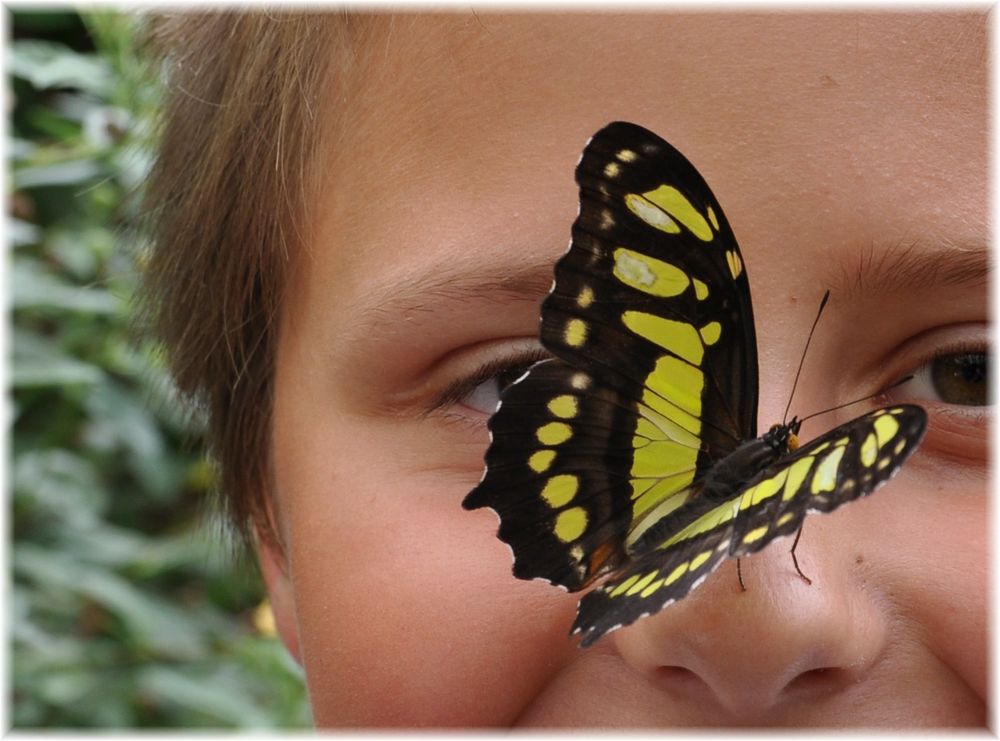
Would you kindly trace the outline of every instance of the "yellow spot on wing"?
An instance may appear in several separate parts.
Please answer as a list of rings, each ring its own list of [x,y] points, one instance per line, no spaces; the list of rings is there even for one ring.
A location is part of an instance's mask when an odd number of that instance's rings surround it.
[[[587,308],[594,302],[594,291],[588,286],[584,286],[580,291],[577,298],[577,305],[581,308]]]
[[[814,462],[815,458],[810,456],[798,460],[789,467],[782,497],[782,501],[786,501],[794,497],[799,490]]]
[[[544,450],[533,453],[529,458],[528,465],[535,473],[542,473],[550,467],[556,455],[555,451],[549,450]]]
[[[769,527],[766,525],[747,532],[743,539],[743,543],[751,543],[760,539],[769,531]]]
[[[631,596],[640,592],[655,578],[658,572],[656,571],[652,571],[641,578],[626,592],[626,596]]]
[[[662,543],[659,547],[665,548],[709,531],[732,520],[736,513],[732,501],[726,501],[706,513]]]
[[[699,300],[703,300],[708,297],[709,291],[708,286],[703,282],[695,278],[692,278],[692,282],[694,286],[696,298]]]
[[[679,579],[688,570],[689,566],[688,562],[685,562],[674,568],[671,572],[664,580],[664,585],[670,585]]]
[[[690,561],[689,570],[693,571],[701,567],[709,558],[712,554],[711,550],[700,553]]]
[[[627,591],[632,587],[639,578],[639,574],[634,574],[626,579],[609,593],[609,596],[614,597],[618,596]]]
[[[869,433],[862,444],[860,452],[860,460],[864,466],[869,467],[874,464],[878,453],[878,445],[874,433]]]
[[[616,158],[620,161],[626,163],[630,163],[636,159],[636,155],[634,151],[627,149],[622,149],[616,154]]]
[[[707,216],[715,231],[718,231],[719,227],[718,221],[715,212],[709,204],[706,209]]]
[[[554,531],[557,538],[566,543],[576,540],[585,531],[587,524],[587,511],[581,507],[573,507],[562,512],[557,516]]]
[[[717,342],[721,335],[721,324],[717,321],[711,321],[700,329],[699,332],[706,346],[707,345],[713,345]]]
[[[677,188],[664,184],[654,190],[642,194],[641,198],[665,214],[684,225],[694,236],[703,241],[708,242],[715,237],[707,220],[688,199]],[[628,198],[637,198],[641,197],[631,195],[625,199],[628,204]],[[647,221],[652,226],[660,228],[657,224]],[[640,218],[644,218],[641,214],[637,213]]]
[[[695,434],[700,434],[701,397],[704,387],[704,375],[700,369],[678,358],[669,355],[665,355],[658,359],[653,371],[645,380],[646,391],[643,396],[643,402],[648,406],[677,424]]]
[[[664,585],[664,579],[660,579],[653,582],[648,586],[640,593],[640,597],[644,598],[648,597]]]
[[[561,474],[552,477],[546,483],[541,493],[542,498],[554,509],[559,509],[569,503],[577,493],[579,486],[579,477],[569,474]]]
[[[650,479],[634,478],[630,480],[633,488],[633,497],[639,494],[633,504],[633,520],[649,516],[648,520],[636,524],[629,536],[630,541],[636,540],[645,530],[684,503],[687,495],[684,491],[693,481],[695,470],[693,466],[689,469],[676,472],[663,477],[650,484]]]
[[[738,278],[742,271],[742,261],[738,253],[733,250],[727,250],[726,255],[727,262],[733,279]]]
[[[836,483],[836,476],[839,463],[844,453],[845,447],[839,446],[830,451],[818,465],[812,479],[811,486],[811,490],[813,494],[818,494],[824,491],[834,491]]]
[[[567,322],[564,334],[564,341],[572,347],[578,347],[584,344],[586,340],[588,332],[588,325],[582,319],[574,318]]]
[[[617,163],[611,162],[606,165],[604,171],[604,175],[609,178],[615,178],[619,175],[620,171],[620,167]]]
[[[694,365],[700,365],[704,352],[704,346],[696,329],[690,324],[639,311],[625,311],[622,316],[622,320],[626,327],[639,336],[652,342]]]
[[[564,394],[551,399],[547,406],[549,410],[554,416],[565,419],[574,418],[578,412],[578,402],[577,397],[569,394]]]
[[[741,503],[741,509],[756,505],[778,493],[784,485],[788,474],[788,469],[780,471],[777,475],[763,480],[744,493]]]
[[[666,297],[676,296],[683,292],[689,284],[689,277],[683,270],[669,263],[620,246],[614,252],[614,260],[613,275],[622,283],[650,295]]]
[[[628,209],[644,222],[652,227],[667,233],[680,234],[681,227],[666,213],[649,202],[641,196],[634,194],[627,194],[624,200]]]
[[[536,434],[537,439],[543,444],[549,446],[558,445],[569,439],[572,435],[572,430],[570,426],[564,423],[558,422],[551,422],[537,429]]]
[[[874,426],[880,448],[886,445],[889,440],[896,434],[899,428],[899,424],[894,417],[887,414],[874,419]]]

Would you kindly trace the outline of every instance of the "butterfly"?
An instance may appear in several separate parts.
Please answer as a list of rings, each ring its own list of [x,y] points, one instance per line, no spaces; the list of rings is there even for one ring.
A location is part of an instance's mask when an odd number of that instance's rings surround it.
[[[497,535],[513,549],[515,577],[544,580],[574,592],[597,584],[581,599],[571,633],[580,635],[582,646],[686,596],[727,558],[750,555],[782,536],[798,533],[808,512],[827,512],[868,493],[889,479],[917,447],[926,429],[927,413],[918,405],[898,404],[867,413],[800,446],[798,417],[757,435],[758,363],[750,287],[739,247],[722,210],[703,178],[684,156],[664,140],[638,125],[616,121],[597,132],[587,144],[575,171],[581,200],[569,250],[556,264],[553,288],[541,306],[540,342],[553,357],[537,362],[505,390],[488,424],[491,437],[482,481],[463,500],[465,509],[492,508],[501,519]]]

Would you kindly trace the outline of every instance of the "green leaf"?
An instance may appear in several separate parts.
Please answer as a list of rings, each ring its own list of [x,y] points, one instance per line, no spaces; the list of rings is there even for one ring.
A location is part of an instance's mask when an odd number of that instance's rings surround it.
[[[59,279],[47,272],[36,261],[16,260],[11,268],[11,303],[14,309],[34,308],[39,309],[52,309],[77,313],[114,314],[121,312],[125,309],[125,302],[107,291],[95,288],[74,286]]]
[[[37,513],[42,512],[55,519],[59,519],[79,528],[89,527],[96,523],[108,504],[107,494],[99,482],[97,473],[92,463],[69,451],[56,449],[30,451],[20,454],[13,463],[13,486],[16,499],[22,505]]]
[[[42,231],[38,226],[27,221],[14,217],[9,217],[7,221],[8,234],[11,246],[16,248],[37,243],[40,239]]]
[[[129,582],[110,571],[69,558],[64,554],[33,547],[23,546],[14,550],[13,565],[15,573],[48,590],[67,590],[90,599],[102,606],[121,620],[136,648],[176,660],[194,660],[205,652],[205,629],[168,601],[155,595],[145,593]]]
[[[16,190],[57,186],[82,186],[109,175],[105,164],[91,158],[87,158],[21,167],[13,171],[13,185]]]
[[[13,334],[13,356],[11,382],[15,390],[56,386],[61,387],[77,385],[88,385],[100,382],[104,377],[104,373],[99,367],[80,360],[66,353],[55,340],[15,326]]]
[[[138,680],[140,689],[153,702],[161,704],[173,704],[188,710],[194,710],[218,721],[220,725],[247,728],[266,728],[272,725],[269,715],[261,710],[236,687],[228,686],[214,676],[196,677],[165,666],[151,667],[140,673]]]
[[[97,57],[79,53],[60,43],[36,39],[19,39],[12,42],[8,50],[8,70],[11,75],[27,80],[37,89],[42,90],[53,88],[77,88],[102,97],[109,95],[113,88],[113,82],[107,62]]]
[[[112,230],[102,225],[74,224],[66,228],[50,229],[46,242],[50,252],[73,277],[81,282],[92,280],[97,276],[101,267],[112,255],[116,247],[116,237]]]
[[[84,434],[86,439],[107,449],[124,451],[127,463],[148,495],[153,495],[162,500],[173,496],[183,476],[183,467],[169,465],[165,458],[165,441],[157,420],[147,406],[143,397],[117,383],[107,383],[95,387],[84,401],[90,419]]]

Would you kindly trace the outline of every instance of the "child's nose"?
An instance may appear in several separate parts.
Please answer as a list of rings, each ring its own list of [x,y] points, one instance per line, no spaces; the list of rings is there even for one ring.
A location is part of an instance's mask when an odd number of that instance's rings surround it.
[[[810,553],[808,539],[811,522],[807,520],[804,536],[796,552],[804,573],[813,580],[811,586],[795,573],[790,554],[791,539],[783,539],[741,562],[746,591],[741,591],[734,561],[729,561],[686,598],[611,635],[622,657],[675,700],[679,698],[695,703],[708,724],[750,725],[768,721],[783,705],[802,701],[819,702],[860,682],[883,653],[888,631],[880,610],[846,561],[848,555]]]

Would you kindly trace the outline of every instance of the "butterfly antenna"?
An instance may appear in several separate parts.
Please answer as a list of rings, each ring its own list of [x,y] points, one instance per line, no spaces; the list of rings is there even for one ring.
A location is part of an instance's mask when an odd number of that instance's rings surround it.
[[[808,349],[813,334],[829,298],[830,290],[828,289],[824,294],[808,336],[806,344],[801,357],[799,366],[793,383],[793,387],[782,419],[783,424],[787,419],[787,415],[790,408]]]
[[[872,394],[826,409],[810,414],[800,420],[802,422],[815,417],[829,412],[834,411],[865,401],[874,398],[879,395],[899,386],[911,380],[914,376],[911,374],[900,379],[882,391],[876,392]]]

